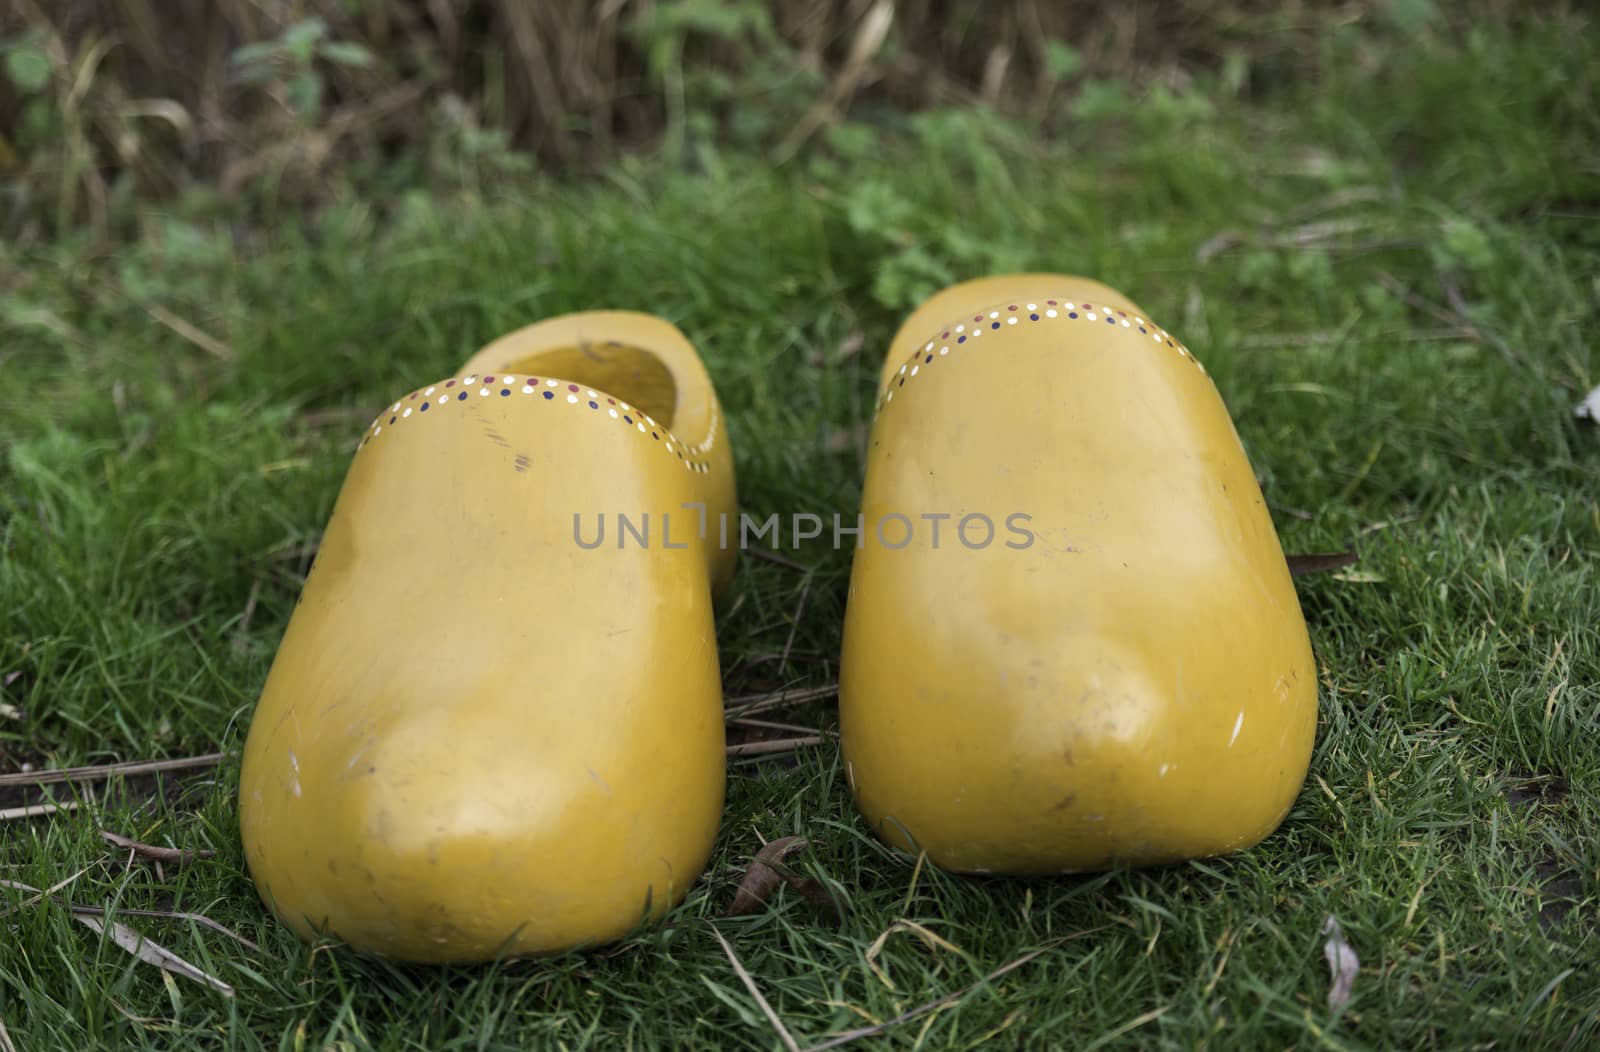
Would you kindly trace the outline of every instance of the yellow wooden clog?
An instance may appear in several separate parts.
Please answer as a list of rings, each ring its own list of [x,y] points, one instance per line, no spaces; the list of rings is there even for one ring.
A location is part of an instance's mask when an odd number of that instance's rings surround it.
[[[1254,845],[1281,822],[1305,778],[1317,720],[1315,670],[1303,617],[1272,522],[1231,420],[1211,380],[1188,350],[1125,297],[1097,283],[1065,275],[1022,275],[969,282],[942,292],[916,311],[895,339],[882,377],[865,481],[863,549],[856,554],[846,619],[840,702],[843,749],[858,806],[880,836],[952,870],[1017,874],[1066,872],[1215,855]]]
[[[675,327],[650,315],[596,312],[558,318],[512,333],[476,354],[458,375],[407,393],[380,415],[363,437],[255,712],[243,757],[239,815],[246,857],[262,897],[301,936],[328,933],[361,950],[409,961],[444,962],[553,951],[618,938],[682,898],[709,858],[723,797],[725,743],[711,591],[730,577],[733,558],[700,523],[735,510],[732,460],[716,394],[694,349]]]

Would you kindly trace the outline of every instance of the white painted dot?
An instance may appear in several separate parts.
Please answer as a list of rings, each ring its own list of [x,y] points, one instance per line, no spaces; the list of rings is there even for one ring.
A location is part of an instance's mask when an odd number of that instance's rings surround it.
[[[1125,318],[1121,320],[1121,327],[1130,327],[1130,322]]]
[[[412,413],[412,409],[408,407],[404,410],[402,414],[402,418],[409,417]]]
[[[999,318],[999,311],[994,311],[988,316],[992,319]]]
[[[373,433],[375,437],[380,434],[382,429],[380,425],[379,427],[375,427]]]
[[[508,386],[514,383],[514,377],[510,376],[503,377],[503,383]]]
[[[1075,309],[1074,304],[1070,302],[1064,302],[1062,305],[1065,310],[1071,311]]]
[[[1177,349],[1180,356],[1188,357],[1188,352],[1183,346],[1179,345]]]
[[[1054,309],[1049,309],[1045,312],[1047,317],[1054,318],[1058,316],[1058,312]]]
[[[892,400],[894,396],[894,392],[890,390],[887,394],[884,400],[886,404]]]
[[[477,379],[475,374],[464,379],[463,383],[466,385],[472,385],[476,383]]]
[[[1154,341],[1160,343],[1162,338],[1158,333],[1153,333],[1152,337]]]
[[[574,394],[568,394],[566,399],[569,404],[575,404],[579,401],[578,397]]]
[[[1141,327],[1147,324],[1143,318],[1135,315],[1135,320]]]
[[[919,373],[920,366],[914,366],[911,370],[910,375],[914,377]]]
[[[1008,318],[1008,324],[1014,325],[1018,323],[1018,319],[1015,315]]]
[[[598,397],[597,392],[591,389],[586,391],[589,398],[594,398]]]
[[[899,374],[905,374],[907,370],[908,366],[904,364],[899,368]]]
[[[558,386],[558,380],[551,379],[546,381],[546,386],[553,388]]]
[[[1025,308],[1030,311],[1034,311],[1037,309],[1037,305],[1033,303],[1028,303]]]
[[[489,388],[486,386],[479,390],[479,395],[484,397],[488,396],[490,392]]]
[[[436,391],[436,387],[430,385],[423,394],[430,396]]]
[[[446,404],[449,400],[449,395],[441,395],[437,400],[439,404]]]
[[[400,403],[396,402],[391,408],[391,412],[398,411],[400,408]]]
[[[931,350],[934,345],[934,341],[929,341],[924,350]]]
[[[608,412],[610,417],[614,419],[618,418],[619,415],[617,409],[610,409]]]
[[[964,331],[964,325],[956,325],[955,331],[959,333]]]
[[[946,356],[949,352],[950,348],[947,346],[941,348],[939,352],[940,356]]]
[[[535,389],[531,386],[525,385],[522,388],[522,394],[529,394],[534,393]]]
[[[624,402],[620,402],[620,408],[624,411],[629,411],[630,407],[628,403]]]
[[[646,425],[642,422],[640,422],[636,425],[639,432],[642,433],[646,431]]]
[[[1096,314],[1092,312],[1088,312],[1086,315],[1087,320],[1092,321],[1098,320]]]

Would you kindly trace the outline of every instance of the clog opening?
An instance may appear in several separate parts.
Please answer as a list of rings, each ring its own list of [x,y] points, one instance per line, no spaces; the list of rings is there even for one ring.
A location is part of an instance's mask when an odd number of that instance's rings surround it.
[[[628,402],[642,410],[664,426],[670,428],[678,405],[678,391],[674,375],[660,357],[649,350],[613,341],[606,341],[551,348],[507,362],[500,367],[508,372],[563,379],[582,384]]]

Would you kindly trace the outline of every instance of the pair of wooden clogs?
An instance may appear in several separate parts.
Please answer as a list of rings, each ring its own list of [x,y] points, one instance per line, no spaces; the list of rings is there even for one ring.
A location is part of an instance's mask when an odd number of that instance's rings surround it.
[[[239,816],[247,860],[264,900],[301,935],[330,934],[359,949],[410,961],[469,961],[604,942],[664,913],[702,873],[718,827],[724,784],[723,716],[711,600],[732,575],[734,551],[715,524],[736,514],[732,459],[717,397],[695,350],[674,326],[647,315],[601,311],[549,320],[496,341],[450,378],[404,394],[365,433],[254,716],[243,759]],[[878,836],[956,872],[1056,873],[1213,855],[1252,845],[1279,824],[1304,780],[1314,733],[1317,690],[1309,642],[1285,561],[1250,466],[1216,390],[1189,351],[1117,292],[1077,277],[1025,275],[972,281],[934,296],[901,327],[882,371],[845,627],[839,712],[846,771],[860,809]]]

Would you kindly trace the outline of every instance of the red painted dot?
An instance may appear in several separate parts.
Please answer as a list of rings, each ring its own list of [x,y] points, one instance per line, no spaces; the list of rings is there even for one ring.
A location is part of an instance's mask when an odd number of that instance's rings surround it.
[[[494,381],[494,375],[488,375],[483,378],[483,383],[489,383]]]
[[[1051,300],[1047,300],[1047,304],[1052,306],[1056,305],[1056,301],[1052,299]]]
[[[576,392],[580,389],[578,386],[573,384],[569,384],[568,389],[571,392]]]
[[[979,315],[978,316],[974,316],[974,321],[982,321],[982,317],[983,316]]]
[[[613,405],[617,404],[614,398],[608,398],[607,400],[608,404]]]
[[[448,388],[454,387],[456,382],[457,381],[451,380],[444,385]]]
[[[416,400],[419,392],[414,391],[410,395],[408,400]]]
[[[950,335],[950,331],[944,331],[941,336],[942,339],[947,339]]]
[[[1009,310],[1014,312],[1018,309],[1017,305],[1009,305]]]
[[[1080,305],[1086,310],[1093,310],[1092,304],[1084,303]]]

